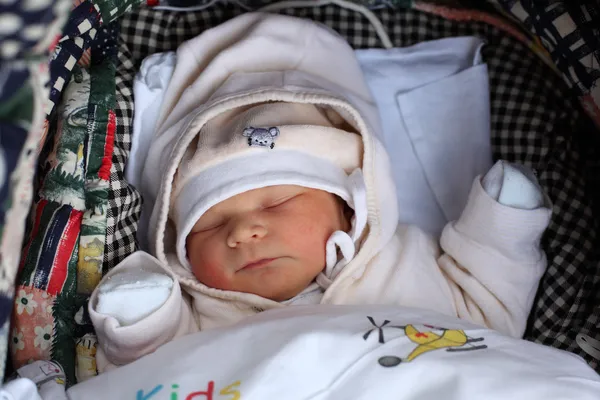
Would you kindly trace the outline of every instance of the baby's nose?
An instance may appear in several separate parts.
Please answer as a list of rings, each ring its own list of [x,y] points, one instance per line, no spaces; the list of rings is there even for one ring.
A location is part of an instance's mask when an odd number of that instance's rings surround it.
[[[260,240],[267,235],[267,230],[264,224],[255,219],[241,219],[243,220],[236,221],[227,238],[227,243],[229,247],[236,247],[240,244],[254,242]]]

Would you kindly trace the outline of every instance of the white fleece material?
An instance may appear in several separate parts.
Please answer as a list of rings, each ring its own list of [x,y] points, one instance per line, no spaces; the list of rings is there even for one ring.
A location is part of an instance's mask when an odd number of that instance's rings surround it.
[[[113,276],[98,289],[98,301],[96,305],[97,312],[114,316],[121,326],[128,326],[142,319],[156,310],[166,301],[171,292],[173,281],[168,275],[146,271],[138,267],[129,269]]]

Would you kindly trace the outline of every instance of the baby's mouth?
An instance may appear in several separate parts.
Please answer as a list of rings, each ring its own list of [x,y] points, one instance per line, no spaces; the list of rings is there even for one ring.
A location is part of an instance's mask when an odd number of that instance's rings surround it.
[[[240,270],[245,270],[262,268],[267,266],[273,261],[277,259],[278,258],[266,258],[264,259],[260,259],[249,263],[243,266]]]

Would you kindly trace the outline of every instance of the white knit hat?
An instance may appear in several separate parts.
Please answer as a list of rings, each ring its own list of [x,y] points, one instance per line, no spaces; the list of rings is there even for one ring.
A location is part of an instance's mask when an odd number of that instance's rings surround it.
[[[170,214],[177,231],[177,255],[182,265],[189,268],[185,246],[187,236],[200,217],[211,207],[235,195],[258,188],[277,185],[297,185],[327,191],[340,197],[354,209],[353,183],[349,176],[357,169],[361,168],[363,150],[361,136],[350,131],[349,127],[337,113],[311,104],[273,102],[243,107],[227,111],[205,124],[184,155],[174,179]]]

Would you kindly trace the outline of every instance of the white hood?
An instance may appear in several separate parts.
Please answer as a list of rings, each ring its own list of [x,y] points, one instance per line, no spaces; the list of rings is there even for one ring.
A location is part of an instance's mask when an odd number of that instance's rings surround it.
[[[272,301],[255,296],[210,289],[197,282],[191,273],[180,266],[173,255],[175,251],[174,230],[169,215],[173,179],[185,151],[205,123],[225,111],[237,107],[270,101],[316,104],[333,107],[362,136],[364,152],[362,168],[367,192],[368,233],[359,252],[332,284],[331,289],[341,280],[359,278],[368,262],[392,237],[397,226],[397,207],[394,183],[391,174],[388,157],[380,141],[379,117],[352,50],[345,40],[329,29],[311,21],[285,16],[257,13],[248,13],[222,24],[183,44],[177,51],[177,62],[173,76],[166,91],[156,130],[145,164],[141,187],[146,207],[150,207],[152,211],[148,233],[151,252],[160,260],[171,267],[185,287],[224,300],[247,300],[255,304],[272,305]]]

